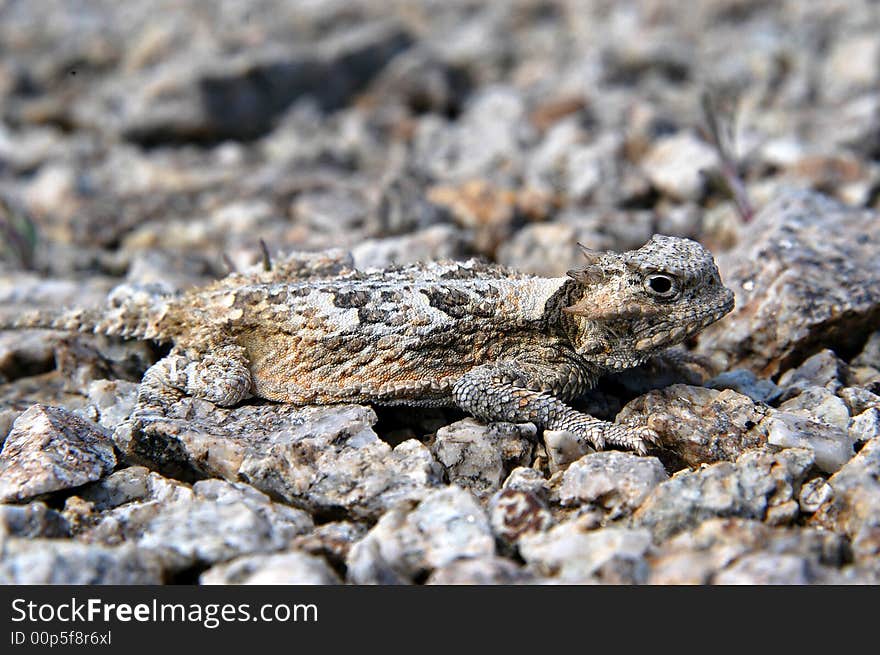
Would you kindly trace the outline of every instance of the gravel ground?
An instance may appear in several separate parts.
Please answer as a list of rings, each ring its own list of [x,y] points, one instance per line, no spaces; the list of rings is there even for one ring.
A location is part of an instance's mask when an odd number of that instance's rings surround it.
[[[540,275],[558,276],[579,263],[578,242],[595,249],[631,250],[657,233],[696,238],[714,251],[725,283],[736,292],[736,310],[686,346],[713,363],[713,374],[648,366],[606,379],[582,407],[606,420],[653,418],[663,443],[647,455],[573,450],[563,434],[537,431],[533,425],[484,424],[450,411],[356,406],[302,408],[256,401],[225,409],[187,397],[148,419],[129,420],[141,374],[163,354],[152,344],[42,330],[0,333],[0,583],[595,584],[880,584],[880,53],[880,14],[875,3],[735,0],[667,1],[251,1],[98,0],[93,2],[0,0],[0,314],[7,317],[31,308],[97,305],[118,284],[150,284],[174,291],[259,262],[261,238],[274,251],[348,249],[359,267],[476,255]]]

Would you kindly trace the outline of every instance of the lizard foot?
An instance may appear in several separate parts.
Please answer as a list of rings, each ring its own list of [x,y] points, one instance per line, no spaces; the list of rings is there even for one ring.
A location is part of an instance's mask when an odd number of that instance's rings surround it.
[[[564,430],[573,434],[579,441],[588,445],[597,450],[603,450],[608,445],[634,451],[640,455],[647,455],[648,445],[659,445],[660,441],[657,432],[650,428],[626,423],[611,423],[597,420],[586,415],[580,414],[567,420],[555,421],[547,427],[557,430]]]

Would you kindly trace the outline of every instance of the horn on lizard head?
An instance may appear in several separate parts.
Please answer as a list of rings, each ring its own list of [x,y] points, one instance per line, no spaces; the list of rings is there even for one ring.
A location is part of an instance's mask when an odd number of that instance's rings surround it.
[[[576,281],[583,284],[590,284],[605,277],[605,272],[600,263],[604,253],[592,249],[578,242],[577,244],[586,260],[585,265],[581,268],[574,269],[567,271],[567,275]]]

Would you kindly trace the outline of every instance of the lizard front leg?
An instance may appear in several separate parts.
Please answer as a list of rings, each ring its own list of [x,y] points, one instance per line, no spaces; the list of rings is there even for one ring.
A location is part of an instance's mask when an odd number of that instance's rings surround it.
[[[560,397],[575,398],[592,386],[590,376],[579,367],[566,363],[556,367],[514,360],[496,364],[477,367],[460,378],[453,387],[453,399],[460,408],[483,420],[513,422],[531,422],[543,429],[567,431],[601,451],[607,444],[634,450],[641,454],[647,453],[647,443],[658,443],[658,435],[649,428],[603,421],[569,407]]]
[[[224,345],[204,354],[196,356],[179,352],[173,352],[149,368],[145,373],[139,392],[139,404],[154,404],[154,400],[167,394],[168,389],[174,389],[225,407],[234,405],[252,395],[252,380],[243,349],[236,345]]]

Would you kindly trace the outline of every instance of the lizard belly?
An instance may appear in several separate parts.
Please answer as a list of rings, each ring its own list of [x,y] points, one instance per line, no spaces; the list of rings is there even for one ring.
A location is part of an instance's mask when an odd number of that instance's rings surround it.
[[[426,349],[423,344],[417,347],[399,337],[394,348],[378,348],[357,334],[315,340],[292,337],[285,339],[276,337],[270,341],[262,341],[246,346],[255,396],[299,405],[349,402],[374,402],[391,404],[400,402],[422,400],[433,404],[450,401],[452,384],[475,365],[473,356],[450,358],[449,351]]]

